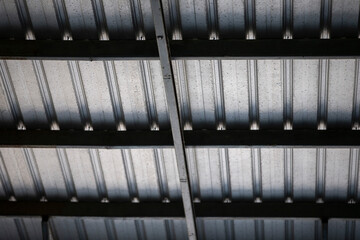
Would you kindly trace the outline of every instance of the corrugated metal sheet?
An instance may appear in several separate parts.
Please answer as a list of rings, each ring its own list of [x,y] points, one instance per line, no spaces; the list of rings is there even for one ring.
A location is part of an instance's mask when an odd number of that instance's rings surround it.
[[[50,200],[109,201],[159,201],[166,200],[177,201],[181,200],[180,185],[176,164],[174,151],[170,149],[136,149],[132,150],[80,149],[18,149],[2,148],[0,152],[0,173],[2,186],[0,193],[1,199],[7,199],[13,196],[18,200],[39,200],[43,197]]]
[[[26,239],[33,240],[42,239],[41,218],[39,217],[24,217],[18,216],[20,217],[0,217],[0,240],[6,240],[10,239],[19,240]]]
[[[21,125],[25,125],[27,129],[45,129],[49,128],[72,129],[117,129],[121,130],[128,129],[169,129],[169,123],[164,88],[161,76],[161,70],[159,61],[140,61],[99,62],[47,61],[1,61],[0,68],[2,84],[0,96],[3,101],[1,107],[1,128]]]
[[[200,239],[208,240],[223,239],[245,240],[256,239],[272,240],[299,239],[321,239],[321,221],[314,219],[270,219],[223,219],[199,218],[198,221]]]
[[[105,218],[75,218],[55,217],[50,220],[50,228],[54,239],[64,240],[69,239],[115,239],[146,239],[150,240],[154,239],[187,239],[186,228],[186,224],[184,219],[159,219],[153,218],[137,219]]]
[[[329,222],[328,226],[329,230],[329,240],[351,239],[353,240],[358,239],[360,239],[360,222],[357,220],[349,220],[335,219],[331,219]]]
[[[336,0],[332,1],[312,0],[293,1],[269,0],[247,0],[243,1],[231,0],[162,0],[164,7],[165,17],[169,32],[173,38],[242,38],[255,36],[259,38],[281,38],[285,35],[297,38],[318,38],[324,32],[330,33],[331,37],[358,37],[359,0]],[[24,38],[24,36],[34,36],[38,39],[57,39],[66,38],[70,36],[75,39],[95,39],[106,36],[112,39],[148,39],[154,37],[154,28],[149,0],[130,1],[124,0],[91,0],[57,0],[53,1],[39,0],[32,1],[18,0],[8,0],[0,3],[0,38]]]
[[[124,219],[120,218],[84,218],[52,217],[50,220],[50,229],[51,239],[59,240],[66,239],[173,239],[187,239],[185,220],[174,218],[167,219],[145,218],[128,218]],[[205,218],[198,218],[199,234],[200,239],[206,240],[217,239],[232,239],[237,240],[250,239],[321,239],[322,232],[321,221],[316,219],[241,219],[237,218],[229,219]],[[4,217],[0,218],[0,239],[41,239],[41,218],[20,217]],[[359,239],[360,229],[359,221],[355,220],[330,219],[328,225],[329,232],[328,234],[329,240],[346,239]]]
[[[336,128],[352,129],[358,127],[360,116],[360,103],[358,91],[359,61],[355,60],[230,60],[219,61],[213,60],[190,60],[188,61],[174,61],[176,82],[183,121],[186,129],[273,129],[292,128],[296,129]],[[160,130],[169,129],[169,120],[159,61],[72,62],[60,61],[12,61],[1,61],[0,67],[1,81],[0,97],[1,101],[1,128],[16,127],[30,129],[120,129],[147,129]]]
[[[2,148],[0,152],[0,173],[1,179],[0,198],[7,199],[14,197],[18,200],[39,200],[44,198],[51,200],[105,201],[177,201],[181,199],[179,178],[173,149],[134,149],[130,150],[88,149],[32,149]],[[194,198],[204,201],[210,200],[221,201],[252,201],[256,200],[269,201],[284,201],[289,198],[295,201],[316,201],[320,199],[325,202],[359,200],[359,149],[291,149],[209,148],[187,148],[187,155],[190,168],[190,179]]]

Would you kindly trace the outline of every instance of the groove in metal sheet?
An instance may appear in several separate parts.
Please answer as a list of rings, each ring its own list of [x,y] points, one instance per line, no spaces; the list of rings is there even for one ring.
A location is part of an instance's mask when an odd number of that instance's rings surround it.
[[[217,0],[206,0],[206,6],[207,22],[209,38],[214,40],[219,38],[219,32],[218,15],[218,11]]]
[[[23,151],[24,155],[26,159],[26,162],[29,168],[34,185],[36,189],[37,195],[40,198],[46,198],[46,195],[39,171],[34,154],[32,149],[28,148],[24,148]]]
[[[120,93],[117,76],[116,73],[115,66],[113,61],[104,61],[104,63],[107,79],[108,84],[113,108],[114,116],[117,126],[117,130],[126,130],[126,125],[124,115]]]
[[[285,198],[291,200],[293,199],[293,156],[293,149],[291,148],[286,148],[284,151],[285,170],[285,180],[284,178],[285,186]]]
[[[73,178],[69,164],[68,159],[66,152],[64,148],[57,148],[56,150],[60,165],[61,166],[62,174],[64,177],[65,184],[66,186],[66,190],[69,198],[72,198],[77,199],[77,195]]]
[[[225,108],[224,95],[223,77],[222,74],[222,65],[221,61],[217,60],[212,60],[212,67],[214,79],[215,104],[215,112],[216,126],[217,130],[225,130],[226,128]]]
[[[112,219],[106,218],[105,220],[104,218],[106,230],[107,236],[108,239],[110,240],[114,240],[118,239],[115,229],[114,221]]]
[[[281,74],[282,78],[283,86],[283,109],[284,129],[287,130],[291,130],[293,127],[293,60],[281,60],[282,62],[281,66],[282,66]]]
[[[144,221],[142,220],[135,220],[135,226],[137,235],[137,239],[144,240],[146,240],[146,230],[144,225]]]
[[[40,90],[45,111],[48,121],[50,124],[50,128],[53,130],[58,130],[60,129],[58,123],[56,113],[54,106],[53,99],[52,99],[47,79],[43,64],[43,62],[39,60],[34,60],[32,62],[35,73]]]
[[[225,233],[226,239],[230,240],[234,240],[235,239],[234,226],[234,221],[232,220],[224,220],[225,229]]]
[[[285,240],[291,240],[295,239],[294,236],[294,221],[292,220],[285,220]]]
[[[163,150],[161,149],[155,149],[154,152],[154,156],[156,165],[158,184],[159,182],[160,196],[164,199],[162,200],[166,202],[169,201],[169,193],[167,177],[164,161]]]
[[[8,102],[11,110],[12,116],[15,122],[18,129],[25,129],[24,121],[23,118],[18,101],[10,74],[6,61],[2,60],[0,60],[0,73],[2,81]]]
[[[75,224],[78,235],[80,240],[87,240],[88,238],[86,231],[86,229],[84,225],[84,221],[83,219],[75,218]]]
[[[24,33],[25,31],[25,36],[26,40],[35,40],[35,35],[33,29],[31,20],[26,0],[15,0],[16,5],[20,22],[22,26]]]
[[[176,71],[175,79],[177,79],[178,87],[176,88],[179,93],[178,95],[179,97],[180,110],[182,114],[182,122],[184,130],[192,130],[192,122],[191,107],[191,103],[189,93],[188,81],[186,77],[186,71],[187,73],[186,65],[184,60],[177,60],[174,65],[173,63],[174,71],[175,73]]]
[[[196,157],[196,150],[193,148],[187,148],[186,151],[187,155],[187,159],[189,166],[189,179],[190,177],[192,195],[194,199],[194,201],[200,201],[201,197],[200,187],[199,176],[199,170]]]
[[[153,80],[151,76],[150,63],[151,62],[144,60],[139,61],[139,62],[142,79],[143,86],[145,95],[145,101],[147,108],[149,123],[150,129],[153,130],[159,130],[158,117],[156,107],[155,97],[153,87]]]
[[[348,190],[348,195],[347,199],[351,202],[353,202],[357,201],[357,189],[359,177],[359,149],[352,148],[350,151],[350,158],[349,171]]]
[[[104,9],[103,2],[102,0],[93,0],[91,1],[95,17],[95,21],[97,26],[98,34],[100,40],[109,40],[109,36],[106,18]]]
[[[255,240],[262,240],[266,239],[263,237],[265,236],[264,233],[264,220],[255,220]]]
[[[318,129],[321,130],[326,130],[327,126],[328,104],[328,97],[329,75],[329,62],[328,58],[323,60],[318,60],[320,61],[319,68],[319,85],[318,90],[319,88],[318,97]]]
[[[57,21],[62,37],[63,40],[71,40],[72,38],[71,29],[65,3],[64,0],[53,0]]]
[[[107,192],[106,184],[105,183],[103,170],[101,165],[100,158],[99,154],[98,149],[89,149],[90,159],[92,164],[93,170],[95,177],[96,184],[99,195],[102,200],[108,199]]]
[[[28,240],[29,238],[29,236],[26,230],[26,229],[23,219],[15,218],[14,220],[16,227],[18,233],[21,240]]]
[[[141,2],[138,0],[132,0],[134,1],[130,1],[131,10],[133,23],[136,34],[135,36],[137,40],[143,40],[145,39],[145,35],[143,18],[142,13]]]
[[[122,149],[121,152],[124,165],[127,182],[128,183],[129,195],[132,201],[138,201],[139,194],[138,191],[136,180],[131,153],[132,152],[128,149]]]
[[[286,39],[292,39],[293,37],[293,0],[283,0],[283,8],[282,12],[283,16],[282,22],[283,20],[283,38]]]
[[[174,225],[173,221],[166,219],[163,221],[165,222],[166,238],[167,240],[176,239],[176,236],[174,230]]]
[[[75,91],[75,94],[80,114],[83,125],[85,130],[91,130],[92,128],[91,118],[88,104],[86,96],[80,69],[79,64],[79,62],[75,61],[68,61],[69,70],[70,70],[73,87]]]
[[[316,200],[321,203],[322,202],[324,201],[325,195],[325,189],[326,169],[326,149],[322,148],[318,148],[316,151]]]
[[[220,169],[221,181],[222,185],[221,190],[222,188],[222,197],[225,202],[227,202],[231,201],[232,197],[231,196],[231,190],[230,173],[229,158],[228,149],[226,148],[223,148],[219,149]]]
[[[355,130],[359,130],[360,128],[360,79],[359,81],[360,75],[360,60],[358,59],[356,59],[355,64],[355,70],[354,89],[353,103],[352,120],[352,129]]]
[[[321,0],[321,10],[320,23],[321,29],[320,38],[325,39],[326,39],[330,38],[331,32],[332,5],[332,0]]]
[[[252,173],[253,191],[253,197],[256,202],[261,202],[262,200],[262,181],[261,156],[260,149],[258,148],[251,148],[252,169]]]
[[[256,15],[255,0],[244,0],[245,10],[245,23],[246,35],[246,39],[256,39]]]
[[[179,0],[168,0],[169,9],[170,21],[170,32],[172,33],[171,35],[171,39],[176,40],[181,40],[182,38],[182,30],[181,17],[180,13]]]
[[[260,128],[259,123],[259,107],[258,86],[257,65],[257,60],[247,60],[248,81],[249,99],[249,111],[250,129],[253,130],[257,130]]]
[[[0,180],[4,189],[6,196],[9,199],[14,198],[14,191],[10,180],[8,171],[5,164],[4,159],[1,152],[0,153]]]

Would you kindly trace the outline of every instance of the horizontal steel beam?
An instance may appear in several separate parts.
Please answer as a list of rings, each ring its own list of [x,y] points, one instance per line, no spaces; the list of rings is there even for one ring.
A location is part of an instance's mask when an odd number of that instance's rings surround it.
[[[356,147],[360,146],[360,131],[352,130],[326,130],[322,131],[316,130],[230,130],[223,131],[208,130],[196,130],[192,131],[184,131],[184,138],[186,147],[272,147],[289,147],[300,148],[305,147],[309,148],[316,147]],[[89,147],[106,148],[143,148],[166,147],[173,147],[173,140],[171,131],[76,131],[62,130],[58,131],[42,130],[0,130],[0,147],[31,147],[35,148],[40,147],[76,147],[85,148]]]
[[[0,215],[5,216],[56,216],[79,217],[142,217],[159,217],[163,218],[184,217],[184,210],[181,202],[165,203],[98,203],[82,202],[78,203],[66,202],[14,202],[4,201],[0,203]],[[332,218],[340,218],[349,219],[360,218],[360,204],[334,203],[231,203],[209,202],[203,202],[201,203],[194,203],[194,209],[197,217],[207,217],[230,218],[236,217],[253,218],[318,218],[325,220]]]
[[[269,40],[178,40],[170,41],[170,45],[171,59],[269,59],[292,58],[298,59],[305,58],[356,58],[360,57],[360,39],[293,39],[291,40],[275,39]],[[0,40],[0,59],[15,59],[84,60],[122,60],[159,59],[159,55],[156,42],[155,40],[136,41],[134,40],[112,40],[108,41],[88,40],[63,41],[57,40],[34,40],[30,41],[20,40]]]

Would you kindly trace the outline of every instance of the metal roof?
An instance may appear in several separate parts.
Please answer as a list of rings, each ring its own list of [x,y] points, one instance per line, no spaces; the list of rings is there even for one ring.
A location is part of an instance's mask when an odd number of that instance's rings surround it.
[[[360,119],[359,59],[355,58],[341,59],[288,59],[228,60],[202,58],[198,60],[172,60],[176,91],[184,130],[296,129],[359,129]],[[37,130],[116,130],[120,131],[141,130],[169,130],[171,126],[161,60],[76,61],[72,60],[12,60],[0,59],[0,129]],[[182,200],[181,185],[174,148],[99,149],[95,148],[41,148],[0,147],[0,200],[18,201],[127,202],[173,202]],[[192,195],[196,202],[216,201],[227,203],[245,201],[254,202],[358,202],[360,198],[359,169],[359,148],[285,148],[219,147],[185,147]],[[265,39],[358,38],[360,0],[220,0],[162,0],[166,26],[170,40],[189,39]],[[147,40],[156,38],[150,0],[0,0],[0,39],[55,40]],[[186,223],[183,218],[77,218],[54,216],[49,220],[51,236],[55,239],[187,239]],[[197,218],[198,239],[320,239],[322,232],[321,220],[317,219],[285,219]],[[40,239],[41,235],[41,217],[0,217],[0,239]],[[328,223],[328,239],[360,239],[359,220],[330,219]]]

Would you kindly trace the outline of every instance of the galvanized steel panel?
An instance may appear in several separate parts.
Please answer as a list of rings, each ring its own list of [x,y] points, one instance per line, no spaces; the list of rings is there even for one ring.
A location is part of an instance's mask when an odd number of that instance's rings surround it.
[[[197,222],[199,227],[199,239],[209,240],[216,239],[234,239],[238,240],[245,239],[308,239],[318,239],[321,235],[321,224],[319,220],[315,219],[289,219],[285,220],[281,219],[244,219],[238,218],[232,219],[210,218],[198,218]]]
[[[39,217],[0,217],[0,233],[1,231],[0,238],[1,240],[16,239],[27,239],[31,240],[42,239],[41,218]]]
[[[1,106],[1,128],[13,128],[21,123],[11,119],[15,116],[18,121],[24,120],[22,124],[28,129],[45,129],[49,128],[56,129],[118,129],[122,130],[129,129],[146,129],[161,130],[170,128],[164,89],[159,61],[127,61],[105,62],[43,61],[3,61],[1,68],[2,91],[0,96],[3,100]]]
[[[249,20],[249,24],[253,24],[252,28],[256,29],[256,37],[261,38],[283,38],[284,24],[293,21],[293,34],[295,38],[319,38],[321,32],[320,28],[321,18],[324,11],[331,17],[331,37],[357,37],[358,8],[359,0],[334,1],[329,11],[321,0],[311,0],[295,1],[292,8],[284,7],[283,2],[279,0],[263,1],[235,1],[231,0],[221,1],[208,1],[162,0],[165,10],[165,18],[169,31],[173,38],[243,38],[246,34],[246,18],[252,18],[256,21]],[[105,36],[110,36],[110,39],[144,39],[154,38],[154,29],[150,5],[150,1],[146,0],[132,2],[121,0],[117,1],[111,0],[94,4],[89,0],[80,0],[72,1],[66,0],[46,1],[42,0],[30,1],[25,1],[17,8],[15,0],[2,1],[0,24],[1,38],[8,38],[12,37],[21,38],[25,36],[21,24],[32,27],[26,31],[34,31],[27,36],[34,34],[37,39],[57,39],[62,38],[64,34],[58,25],[71,28],[72,39],[96,39]],[[106,16],[101,21],[106,22],[106,29],[97,29],[96,16],[102,16]],[[23,17],[22,24],[18,16],[24,13],[29,16]]]
[[[97,239],[173,239],[187,239],[185,219],[153,219],[149,218],[143,219],[133,219],[111,218],[76,218],[52,217],[50,223],[52,233],[55,239],[72,239],[76,238]]]
[[[18,200],[39,200],[43,198],[50,200],[109,201],[177,201],[181,199],[179,178],[173,149],[139,149],[125,150],[115,149],[111,150],[103,149],[19,149],[3,148],[0,152],[0,172],[1,188],[0,195],[3,200],[13,197]]]
[[[360,224],[358,220],[352,220],[334,219],[330,219],[328,225],[329,232],[328,233],[328,239],[330,240],[351,239],[359,239],[360,237]]]

